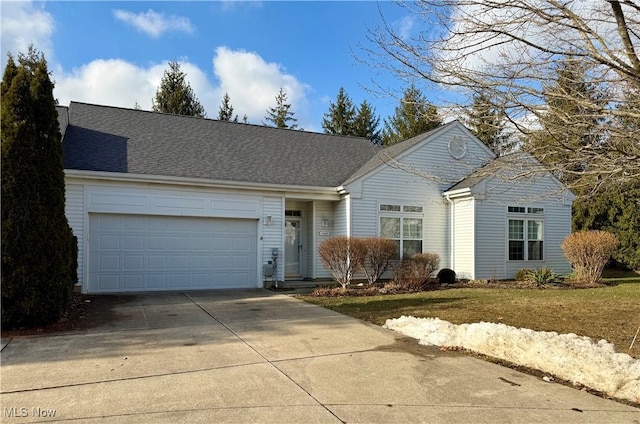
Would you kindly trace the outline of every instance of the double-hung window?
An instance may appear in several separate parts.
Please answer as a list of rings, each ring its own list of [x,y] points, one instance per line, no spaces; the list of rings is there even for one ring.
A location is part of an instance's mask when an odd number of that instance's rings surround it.
[[[423,207],[418,205],[379,204],[380,223],[379,232],[380,237],[387,238],[395,241],[397,245],[397,254],[398,258],[407,258],[417,253],[422,253],[423,233]]]
[[[510,261],[540,261],[544,259],[543,247],[544,239],[544,209],[536,207],[524,207],[508,206],[508,255]]]

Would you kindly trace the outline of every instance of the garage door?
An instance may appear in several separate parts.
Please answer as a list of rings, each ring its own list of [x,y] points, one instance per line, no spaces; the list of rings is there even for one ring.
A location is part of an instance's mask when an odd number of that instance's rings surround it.
[[[99,293],[136,291],[182,290],[225,288],[242,288],[257,287],[257,220],[153,216],[135,215],[90,214],[89,264],[89,292]]]

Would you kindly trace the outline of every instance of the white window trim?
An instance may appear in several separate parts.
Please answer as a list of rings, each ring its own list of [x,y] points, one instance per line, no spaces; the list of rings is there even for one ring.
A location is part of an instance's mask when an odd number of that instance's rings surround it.
[[[546,239],[546,232],[547,226],[545,216],[545,210],[543,206],[535,205],[518,205],[514,207],[524,207],[525,212],[509,212],[509,208],[515,205],[509,205],[506,209],[506,217],[505,221],[506,231],[506,250],[505,255],[507,262],[514,263],[534,263],[539,264],[544,263],[547,256],[546,251],[547,246]],[[513,260],[509,258],[510,250],[509,245],[511,240],[509,232],[509,220],[518,220],[523,221],[523,259]],[[535,221],[542,222],[543,229],[542,234],[542,239],[529,240],[528,225],[528,221]],[[529,241],[542,241],[542,259],[530,260],[528,247]]]
[[[400,238],[391,240],[399,240],[400,244],[399,250],[400,258],[401,260],[404,248],[403,243],[404,240],[417,240],[421,241],[421,253],[424,253],[425,241],[425,212],[426,208],[423,204],[412,202],[386,201],[388,202],[378,202],[377,209],[377,233],[378,237],[382,237],[381,232],[381,226],[380,222],[382,217],[400,218]],[[409,238],[403,237],[404,218],[417,218],[422,220],[422,233],[421,238]],[[380,209],[382,205],[400,206],[400,211],[381,211]],[[422,212],[404,212],[406,206],[411,207],[418,207],[422,208]]]

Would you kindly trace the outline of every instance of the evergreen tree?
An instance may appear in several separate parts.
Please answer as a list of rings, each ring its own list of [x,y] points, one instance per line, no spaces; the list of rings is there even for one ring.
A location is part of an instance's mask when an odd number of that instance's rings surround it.
[[[504,133],[505,120],[505,116],[498,107],[492,104],[491,99],[484,93],[474,95],[472,106],[468,112],[468,116],[466,124],[476,136],[479,139],[495,153],[499,155],[508,151],[510,147],[507,144],[507,138]]]
[[[159,87],[153,100],[153,110],[159,112],[200,117],[205,117],[204,107],[199,102],[190,85],[186,80],[186,75],[181,69],[178,61],[169,61],[169,69],[165,71]]]
[[[531,133],[526,139],[525,148],[541,162],[553,169],[557,163],[572,163],[571,167],[563,166],[564,172],[556,176],[567,184],[571,185],[576,194],[582,195],[591,190],[596,182],[593,178],[587,178],[585,171],[589,164],[580,159],[580,149],[597,150],[603,137],[599,119],[594,112],[602,106],[602,96],[595,85],[586,82],[587,69],[582,61],[570,58],[557,63],[556,71],[557,77],[555,82],[544,90],[546,101],[546,113],[540,115],[539,119],[540,129]],[[579,185],[575,185],[578,175],[581,181]]]
[[[18,55],[18,64],[9,56],[1,85],[1,138],[2,166],[1,170],[2,252],[2,323],[4,327],[37,326],[53,322],[60,318],[70,306],[76,277],[77,246],[65,214],[65,189],[62,154],[61,136],[51,81],[44,56],[30,46],[28,53]]]
[[[246,124],[249,123],[248,116],[245,114],[244,113],[242,120],[242,122]]]
[[[238,115],[233,116],[234,109],[230,102],[230,97],[226,91],[222,101],[220,108],[219,106],[218,120],[227,121],[238,122]]]
[[[441,118],[439,116],[435,106],[427,102],[421,91],[412,84],[412,85],[405,90],[399,106],[396,107],[394,115],[390,117],[388,121],[385,118],[385,127],[382,134],[382,143],[387,146],[408,139],[436,128],[442,124]]]
[[[263,122],[263,125],[273,126],[274,127],[288,129],[295,129],[298,127],[296,118],[294,118],[294,114],[291,110],[291,104],[287,103],[287,95],[283,88],[281,87],[278,93],[275,97],[276,101],[276,106],[268,109],[265,117],[266,123]]]
[[[357,110],[354,122],[354,128],[353,135],[366,138],[373,144],[377,145],[381,144],[381,134],[379,128],[378,130],[380,118],[375,115],[375,110],[365,99],[360,105]]]
[[[607,186],[605,190],[601,190],[594,196],[578,198],[573,205],[573,231],[586,230],[605,230],[613,233],[619,238],[619,246],[612,257],[619,263],[633,270],[640,270],[640,179],[630,179],[627,183],[621,185],[617,184]]]
[[[355,131],[354,129],[355,123],[356,110],[351,99],[342,86],[339,90],[335,103],[331,102],[330,103],[329,111],[324,114],[322,124],[325,133],[347,135],[353,135]]]

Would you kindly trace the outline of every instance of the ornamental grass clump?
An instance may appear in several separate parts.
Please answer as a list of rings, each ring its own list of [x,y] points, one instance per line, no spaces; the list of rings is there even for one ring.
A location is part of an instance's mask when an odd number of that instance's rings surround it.
[[[613,234],[605,231],[595,230],[585,231],[575,232],[565,238],[562,243],[562,248],[565,256],[572,265],[575,273],[574,282],[589,285],[595,285],[600,283],[602,276],[603,269],[615,251],[618,245],[618,238]]]

